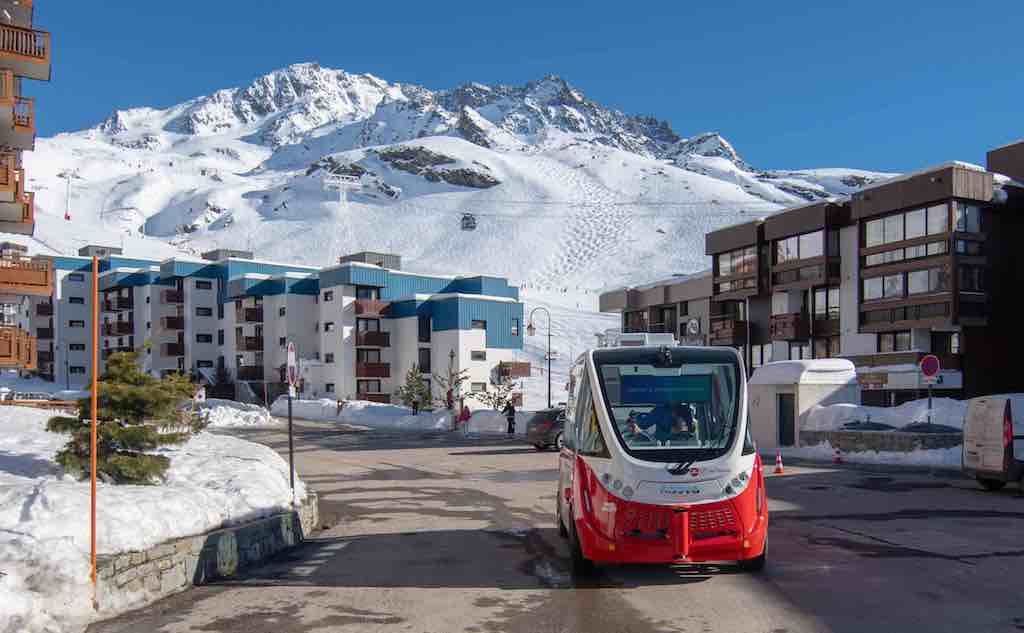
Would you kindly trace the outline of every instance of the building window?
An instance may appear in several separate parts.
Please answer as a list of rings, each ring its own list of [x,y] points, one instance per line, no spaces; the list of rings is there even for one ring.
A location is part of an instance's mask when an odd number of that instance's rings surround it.
[[[381,355],[380,350],[374,349],[356,349],[356,359],[358,363],[381,363]]]
[[[333,322],[325,322],[324,325],[324,332],[330,332],[334,331],[335,327],[335,323]]]
[[[487,320],[471,320],[471,329],[487,330]]]
[[[475,393],[486,392],[487,390],[487,384],[484,382],[471,382],[471,392]]]
[[[196,280],[195,283],[195,288],[198,290],[212,290],[212,281]]]
[[[69,347],[70,347],[70,351],[85,351],[86,347],[84,343],[71,343]]]
[[[363,300],[379,300],[379,289],[371,286],[356,286],[356,299]]]
[[[358,380],[356,389],[358,394],[376,393],[380,393],[382,392],[380,380]]]
[[[471,361],[486,361],[486,351],[477,350],[473,350],[471,353]]]
[[[789,350],[789,356],[790,360],[794,360],[811,359],[811,346],[807,343],[790,343]]]
[[[85,278],[84,273],[71,273],[67,275],[67,280],[73,282],[84,282]]]
[[[909,330],[904,331],[881,333],[878,336],[878,349],[880,353],[909,351],[911,348],[911,334]]]
[[[324,302],[328,302],[333,301],[334,296],[334,292],[329,290],[328,291],[324,291],[323,296],[323,300]]]
[[[748,247],[716,255],[715,260],[718,268],[717,275],[723,277],[742,274],[752,274],[756,272],[757,260],[757,249],[753,246]]]
[[[959,232],[976,233],[981,232],[981,208],[977,205],[968,204],[961,202],[956,202],[956,213],[955,230]]]
[[[330,393],[334,393],[335,391],[335,384],[333,383],[325,383],[325,392]]]
[[[69,328],[85,328],[85,320],[69,320]]]
[[[511,335],[515,337],[519,336],[520,328],[520,323],[519,319],[512,319]]]
[[[196,334],[196,343],[213,343],[213,338],[212,334]]]
[[[214,366],[213,361],[205,360],[198,360],[196,364],[198,368],[213,368]]]
[[[751,366],[755,368],[760,367],[762,364],[763,355],[762,346],[758,345],[753,345],[751,348]]]
[[[356,327],[358,332],[380,332],[380,321],[377,319],[366,319],[358,318],[356,321]]]
[[[69,374],[85,374],[85,366],[69,366]]]
[[[977,266],[965,266],[959,266],[960,280],[960,290],[966,292],[985,292],[986,287],[985,280],[985,271],[983,267]]]
[[[281,317],[285,317],[286,315],[286,307],[282,306],[281,308],[280,306],[278,313],[280,318]]]
[[[213,316],[213,312],[212,308],[208,307],[196,307],[195,312],[196,316],[203,317],[209,317]]]
[[[873,278],[865,279],[863,283],[863,290],[864,300],[868,301],[882,299],[899,298],[904,296],[904,278],[903,274],[896,274]]]
[[[418,319],[418,341],[422,343],[431,342],[431,321],[429,316],[420,316]]]
[[[431,350],[428,348],[418,348],[418,366],[421,373],[431,373]]]
[[[324,358],[324,362],[327,363],[334,363],[334,354],[332,353],[325,353]]]
[[[926,235],[934,235],[946,233],[948,229],[948,206],[944,204],[934,206],[896,214],[865,222],[864,237],[865,246],[869,248],[885,244],[922,237]]]
[[[72,296],[68,298],[68,304],[76,304],[81,305],[85,303],[84,297]]]
[[[286,337],[279,337],[279,346],[282,347],[286,347],[287,344]]]
[[[814,318],[820,320],[839,319],[839,312],[840,308],[839,304],[840,292],[836,286],[831,288],[819,288],[815,290],[813,295],[814,301]]]
[[[223,329],[219,329],[217,335],[217,341],[218,345],[224,345],[225,337],[225,333]]]

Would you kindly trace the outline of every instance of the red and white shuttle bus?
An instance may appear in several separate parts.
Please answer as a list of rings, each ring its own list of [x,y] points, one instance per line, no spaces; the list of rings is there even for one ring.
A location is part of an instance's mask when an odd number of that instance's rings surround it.
[[[756,571],[765,565],[768,512],[762,467],[748,428],[746,379],[740,355],[732,348],[650,346],[595,349],[582,354],[571,369],[563,448],[560,454],[557,518],[560,534],[569,539],[574,573],[588,573],[595,563],[691,563],[735,561],[744,569]]]

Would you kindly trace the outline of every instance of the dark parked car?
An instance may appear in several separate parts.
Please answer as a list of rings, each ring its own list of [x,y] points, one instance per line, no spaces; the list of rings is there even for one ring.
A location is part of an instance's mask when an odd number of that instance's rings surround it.
[[[559,407],[538,411],[527,421],[526,435],[527,441],[534,445],[539,451],[550,447],[560,450],[562,446],[564,421],[565,417],[565,407]]]

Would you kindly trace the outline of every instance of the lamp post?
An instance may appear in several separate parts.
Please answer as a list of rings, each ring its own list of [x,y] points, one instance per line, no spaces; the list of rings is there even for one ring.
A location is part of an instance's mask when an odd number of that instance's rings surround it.
[[[536,332],[536,328],[533,321],[533,314],[539,310],[543,311],[547,316],[547,392],[548,408],[552,408],[551,393],[551,316],[549,311],[541,305],[531,310],[527,330],[527,334],[532,337]]]

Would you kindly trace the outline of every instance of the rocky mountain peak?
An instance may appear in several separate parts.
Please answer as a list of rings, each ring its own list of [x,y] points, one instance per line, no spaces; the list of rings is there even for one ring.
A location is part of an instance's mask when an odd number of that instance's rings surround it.
[[[689,155],[724,158],[739,166],[745,166],[745,163],[730,143],[717,132],[707,132],[691,138],[680,140],[667,150],[666,156],[676,159],[684,159]]]

